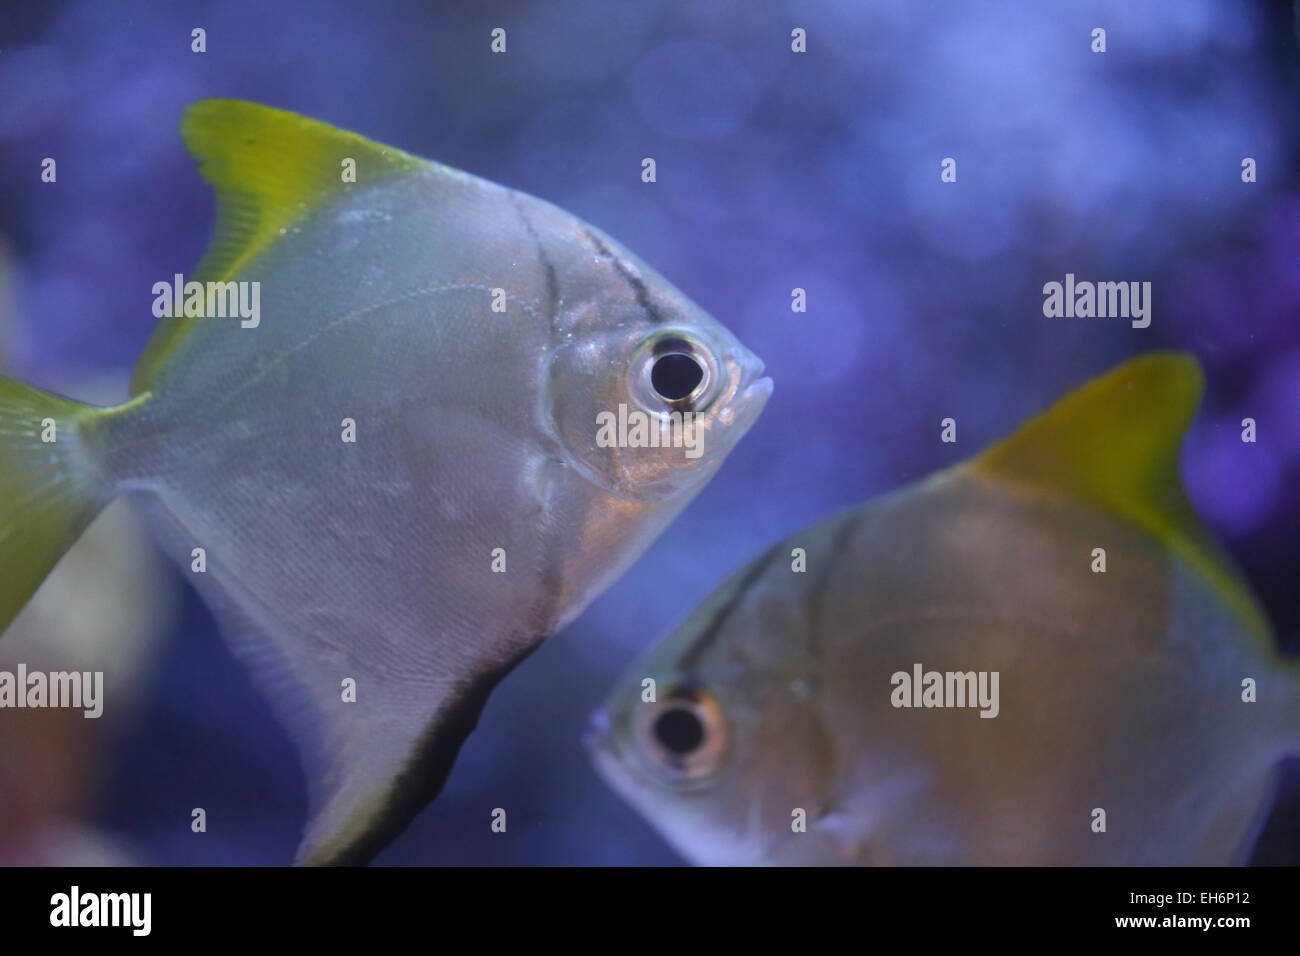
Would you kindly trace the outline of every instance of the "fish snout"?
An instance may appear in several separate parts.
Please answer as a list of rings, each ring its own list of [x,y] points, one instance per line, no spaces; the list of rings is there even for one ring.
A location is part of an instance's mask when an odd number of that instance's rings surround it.
[[[584,748],[590,753],[609,749],[611,725],[607,712],[603,708],[595,711],[590,716],[587,728],[583,734],[582,741]]]
[[[717,413],[718,421],[724,426],[735,429],[735,439],[741,437],[757,419],[773,391],[774,383],[770,377],[764,376],[765,363],[747,350],[730,360],[739,373],[739,381]]]

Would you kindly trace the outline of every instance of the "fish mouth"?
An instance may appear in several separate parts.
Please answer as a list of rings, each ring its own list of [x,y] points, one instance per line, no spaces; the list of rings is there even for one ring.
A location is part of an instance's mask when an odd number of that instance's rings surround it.
[[[593,714],[582,736],[582,744],[597,775],[608,786],[626,800],[635,803],[638,785],[635,781],[635,768],[630,767],[613,736],[609,715],[603,710]]]
[[[610,721],[605,711],[599,710],[591,715],[587,727],[582,736],[582,743],[585,749],[593,755],[599,752],[607,752],[611,750],[610,743]]]
[[[739,363],[746,371],[735,393],[735,397],[732,401],[732,405],[744,404],[759,408],[763,406],[772,393],[774,386],[773,379],[763,375],[766,367],[764,362],[751,354]]]
[[[765,401],[771,395],[774,388],[773,378],[768,377],[760,377],[742,388],[741,397],[745,400],[760,400]]]
[[[773,390],[774,384],[772,379],[761,375],[765,365],[760,361],[754,358],[748,371],[717,409],[717,419],[722,426],[729,428],[739,428],[739,434],[743,434],[757,419]]]

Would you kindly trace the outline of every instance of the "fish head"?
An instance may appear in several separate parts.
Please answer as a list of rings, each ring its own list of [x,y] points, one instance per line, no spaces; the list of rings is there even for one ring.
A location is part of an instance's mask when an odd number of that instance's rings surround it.
[[[621,796],[635,807],[676,849],[693,862],[712,865],[754,865],[797,861],[817,836],[810,832],[829,806],[833,755],[808,660],[786,602],[767,600],[748,586],[748,568],[717,591],[685,624],[640,660],[593,716],[585,742],[599,775]]]
[[[641,503],[690,498],[708,480],[760,414],[772,390],[772,380],[763,376],[764,363],[707,313],[615,241],[588,229],[589,246],[581,263],[565,268],[565,301],[560,322],[564,331],[551,358],[549,421],[569,463],[589,481],[622,499]]]

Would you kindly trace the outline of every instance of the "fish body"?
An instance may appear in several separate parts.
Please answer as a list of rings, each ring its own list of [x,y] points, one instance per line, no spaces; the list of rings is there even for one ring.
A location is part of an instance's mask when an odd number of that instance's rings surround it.
[[[213,605],[230,645],[269,699],[304,756],[311,812],[298,858],[305,863],[356,863],[372,857],[436,794],[494,683],[544,638],[565,625],[630,564],[700,489],[760,412],[771,387],[760,362],[715,321],[611,238],[546,202],[292,114],[237,101],[204,101],[189,109],[181,130],[218,194],[218,229],[196,279],[257,284],[258,318],[165,317],[135,372],[131,403],[98,411],[6,381],[0,394],[0,476],[18,500],[46,498],[45,518],[19,508],[0,557],[19,577],[0,598],[0,612],[12,612],[93,513],[119,492],[145,492],[160,538]],[[676,412],[692,412],[701,453],[689,458],[680,447],[611,447],[598,441],[598,417],[623,403],[659,420]],[[663,354],[685,356],[699,367],[699,383],[666,396],[657,391],[657,364]],[[62,425],[56,447],[35,440],[46,418]]]
[[[1268,807],[1274,764],[1300,740],[1300,699],[1295,668],[1276,657],[1259,607],[1186,503],[1177,478],[1177,444],[1201,394],[1199,367],[1184,357],[1157,355],[1136,360],[1087,385],[973,461],[793,534],[731,578],[672,635],[638,662],[597,717],[591,743],[598,768],[687,858],[699,863],[942,865],[1222,864],[1241,858]],[[643,700],[646,678],[655,680],[656,702]],[[796,548],[806,554],[806,572],[794,571]]]

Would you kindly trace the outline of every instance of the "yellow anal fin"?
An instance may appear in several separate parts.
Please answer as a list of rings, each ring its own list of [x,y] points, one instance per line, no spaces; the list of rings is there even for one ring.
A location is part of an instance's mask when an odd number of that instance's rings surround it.
[[[1131,359],[1060,398],[1050,409],[1026,421],[1016,432],[972,460],[967,467],[980,474],[1054,490],[1140,527],[1171,548],[1209,581],[1257,636],[1268,637],[1266,617],[1230,559],[1198,517],[1186,495],[1179,473],[1179,456],[1184,436],[1200,405],[1204,377],[1197,359],[1185,353],[1154,352]]]
[[[186,146],[199,162],[201,174],[215,187],[217,209],[214,236],[192,279],[200,282],[229,280],[273,243],[299,219],[334,197],[393,173],[431,167],[428,161],[297,114],[246,101],[210,99],[193,103],[184,113],[180,129]],[[164,360],[194,322],[193,318],[163,318],[138,364],[132,379],[133,395],[148,389]]]

